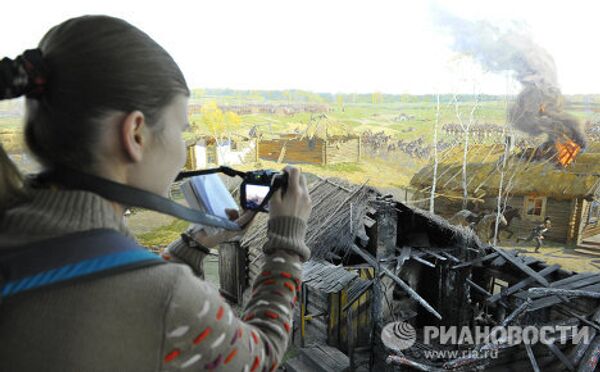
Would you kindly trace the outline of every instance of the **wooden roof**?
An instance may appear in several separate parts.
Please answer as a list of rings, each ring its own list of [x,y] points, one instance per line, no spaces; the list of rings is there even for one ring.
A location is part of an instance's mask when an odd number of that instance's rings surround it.
[[[306,262],[303,266],[303,271],[302,275],[304,283],[306,283],[311,287],[322,291],[326,293],[335,293],[340,292],[343,288],[348,287],[350,283],[356,280],[362,281],[355,272],[346,270],[343,266],[336,266],[326,261],[320,260],[313,260]]]
[[[515,195],[541,195],[551,197],[555,199],[571,199],[575,197],[585,197],[595,195],[600,179],[600,153],[587,151],[579,155],[572,164],[567,167],[560,167],[553,158],[541,161],[537,161],[527,157],[526,152],[516,149],[509,154],[504,174],[503,188],[510,186],[510,194]],[[497,195],[501,179],[501,167],[504,150],[504,145],[474,145],[469,148],[467,156],[467,189],[470,197],[483,198]],[[462,178],[463,148],[458,146],[441,154],[437,174],[436,192],[444,196],[462,196]],[[419,190],[426,191],[430,190],[433,177],[433,164],[429,164],[414,175],[411,181],[411,185]]]

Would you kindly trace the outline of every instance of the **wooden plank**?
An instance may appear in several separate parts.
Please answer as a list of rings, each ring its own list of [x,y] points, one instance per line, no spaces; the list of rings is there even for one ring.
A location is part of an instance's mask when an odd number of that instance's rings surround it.
[[[578,372],[592,372],[597,371],[597,366],[600,359],[600,336],[596,336],[591,342],[589,347],[582,360],[578,367]]]
[[[524,264],[529,266],[530,265],[534,263],[540,262],[537,258],[530,256],[521,256]]]
[[[562,352],[556,345],[549,343],[551,344],[545,344],[548,348],[561,362],[569,371],[575,371],[575,368],[569,359]]]
[[[575,365],[579,365],[579,364],[583,358],[590,346],[590,343],[580,342],[574,349],[571,355],[571,362]],[[595,312],[591,320],[591,321],[597,324],[600,322],[600,309]],[[594,339],[598,333],[598,330],[594,328],[589,329],[590,335],[590,340],[594,340]]]
[[[407,246],[402,248],[400,256],[397,259],[397,260],[395,271],[397,275],[400,272],[401,268],[406,260],[410,258],[412,249],[410,246]]]
[[[416,256],[412,256],[412,260],[413,259],[418,262],[427,266],[432,267],[430,268],[434,268],[436,267],[435,264],[432,263],[415,255]]]
[[[420,249],[425,253],[430,255],[441,261],[446,261],[447,259],[447,258],[431,250],[427,249]]]
[[[407,284],[388,269],[379,265],[374,257],[369,253],[363,250],[359,247],[353,244],[350,247],[352,251],[363,258],[367,262],[375,268],[379,267],[382,272],[389,277],[408,294],[411,298],[417,302],[429,312],[441,320],[442,316],[425,300],[415,291]]]
[[[499,256],[491,262],[491,266],[498,267],[505,265],[507,262],[505,258],[501,256]]]
[[[477,284],[471,280],[467,278],[466,281],[467,284],[478,292],[482,294],[487,297],[491,296],[492,294],[482,287]]]
[[[543,277],[536,272],[531,268],[523,263],[520,259],[509,254],[508,254],[501,249],[492,246],[491,248],[497,252],[508,261],[520,270],[529,276],[534,278],[536,281],[544,286],[548,286],[549,282]]]
[[[531,303],[531,299],[528,299],[520,305],[509,315],[501,322],[501,327],[505,327],[511,323],[518,317],[525,312],[525,310],[529,307]]]
[[[462,268],[478,264],[489,260],[494,259],[500,255],[496,252],[481,257],[479,257],[467,262],[453,266],[451,269],[453,270]]]
[[[461,263],[462,261],[456,257],[447,252],[443,251],[441,251],[441,254],[456,263]]]
[[[556,295],[550,295],[552,296],[537,299],[533,302],[528,311],[533,311],[550,306],[563,302],[567,302],[569,300],[563,296],[565,295],[559,295],[563,298],[560,298]],[[597,284],[582,288],[583,291],[599,293],[600,289],[600,284]],[[527,292],[526,295],[530,295]]]
[[[584,287],[595,284],[600,283],[600,275],[595,275],[581,280],[558,286],[551,286],[553,285],[550,286],[554,288],[567,289],[576,289]]]
[[[528,277],[514,285],[505,289],[500,292],[493,295],[489,298],[487,300],[488,303],[493,303],[497,301],[502,297],[506,297],[534,283],[536,281],[532,278]],[[560,269],[560,265],[556,264],[556,265],[549,266],[538,272],[538,274],[545,277]]]
[[[591,298],[600,299],[600,292],[595,291],[591,290],[572,290],[556,288],[542,288],[537,287],[533,288],[529,288],[528,293],[532,296],[539,296],[558,295],[574,297],[586,297]]]
[[[535,356],[531,347],[529,343],[524,342],[523,345],[524,343],[525,348],[531,364],[532,368],[534,372],[540,372],[540,369],[535,357]]]
[[[559,287],[567,284],[573,282],[577,281],[597,275],[596,273],[580,273],[582,274],[578,274],[571,276],[565,278],[554,282],[550,284],[550,287]]]

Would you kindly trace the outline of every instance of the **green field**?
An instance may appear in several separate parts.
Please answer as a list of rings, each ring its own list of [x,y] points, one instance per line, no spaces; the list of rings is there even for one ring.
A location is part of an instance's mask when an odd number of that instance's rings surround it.
[[[341,98],[298,92],[282,97],[286,93],[224,92],[200,94],[196,90],[191,101],[191,105],[213,101],[220,105],[270,104],[276,106],[303,103],[325,104],[329,109],[322,118],[321,113],[312,114],[303,112],[290,115],[259,113],[239,115],[239,126],[235,134],[246,135],[255,124],[261,133],[266,136],[297,132],[301,133],[310,132],[322,135],[326,128],[328,134],[360,134],[365,131],[378,132],[383,131],[395,141],[402,139],[409,141],[422,137],[425,145],[432,144],[437,112],[436,97],[383,96],[380,102],[372,103],[370,95],[345,95]],[[357,184],[367,183],[372,186],[387,188],[402,188],[408,185],[413,174],[427,164],[428,160],[413,157],[401,152],[386,155],[385,150],[372,157],[366,148],[362,161],[358,163],[320,166],[316,165],[299,165],[304,171],[324,177],[339,177]],[[178,237],[188,223],[146,211],[130,219],[131,227],[143,245],[156,248],[163,247]],[[488,124],[505,125],[508,101],[502,97],[485,97],[473,113],[473,124]],[[17,154],[23,151],[22,136],[22,118],[14,115],[8,117],[0,115],[0,141],[9,152]],[[449,123],[458,123],[457,110],[464,123],[468,121],[475,102],[473,97],[462,97],[462,103],[455,105],[448,96],[442,98],[439,110],[439,126]],[[568,111],[583,121],[596,120],[599,110],[597,97],[593,97],[593,105],[588,98],[575,97],[571,103],[567,105]],[[238,166],[242,169],[254,169],[261,168],[280,169],[285,165],[267,161]],[[204,126],[202,114],[193,114],[189,120],[210,135]],[[0,113],[15,112],[14,106],[0,106]],[[441,141],[458,140],[447,138],[441,129],[437,137]],[[400,120],[401,115],[410,119]]]
[[[254,125],[266,137],[289,133],[330,134],[350,134],[359,135],[366,131],[383,132],[395,141],[402,139],[408,142],[422,137],[425,145],[432,144],[436,117],[439,113],[439,128],[448,123],[459,123],[458,115],[465,123],[472,119],[474,125],[481,124],[505,125],[508,105],[513,98],[482,96],[474,112],[475,100],[473,96],[459,96],[457,105],[451,96],[442,96],[438,112],[435,96],[377,95],[331,95],[297,91],[268,92],[216,90],[195,90],[190,101],[190,105],[205,104],[212,101],[221,106],[240,106],[255,104],[283,105],[316,104],[324,105],[330,109],[327,113],[315,113],[299,112],[292,115],[257,113],[239,115],[239,123],[234,134],[247,135]],[[344,165],[328,166],[302,165],[305,170],[323,176],[344,178],[357,183],[368,182],[374,186],[393,187],[406,186],[414,173],[428,161],[399,152],[389,156],[380,153],[375,157],[369,157],[369,152],[365,145],[365,155],[361,163]],[[0,130],[2,142],[7,150],[14,153],[22,152],[21,127],[22,118],[17,117],[0,117]],[[567,108],[582,121],[589,120],[599,111],[598,97],[567,97]],[[194,135],[210,134],[202,114],[196,113],[189,118],[190,123],[194,123],[197,131]],[[281,164],[263,161],[259,164],[247,164],[248,168],[260,166],[280,169]],[[438,141],[460,141],[460,138],[447,138],[441,129],[438,133]],[[402,115],[409,120],[400,120]]]

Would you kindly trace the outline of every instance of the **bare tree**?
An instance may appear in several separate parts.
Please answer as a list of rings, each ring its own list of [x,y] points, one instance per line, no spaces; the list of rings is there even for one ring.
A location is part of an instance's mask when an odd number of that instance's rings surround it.
[[[480,94],[475,94],[475,102],[471,108],[468,120],[465,122],[462,117],[462,113],[460,109],[459,97],[455,94],[453,97],[456,117],[459,123],[460,128],[463,130],[464,136],[463,151],[462,174],[463,202],[462,208],[466,210],[468,201],[467,178],[467,157],[469,145],[470,131],[472,125],[475,121],[475,115],[480,103]]]
[[[440,96],[438,92],[437,96],[436,117],[434,125],[433,152],[434,151],[433,157],[434,159],[433,177],[430,198],[429,209],[430,213],[435,214],[435,205],[434,207],[435,199],[436,185],[437,181],[438,161],[438,131],[440,111]]]

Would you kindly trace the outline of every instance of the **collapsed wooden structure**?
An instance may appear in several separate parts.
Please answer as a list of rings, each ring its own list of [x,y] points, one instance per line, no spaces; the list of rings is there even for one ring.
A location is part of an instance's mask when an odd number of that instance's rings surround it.
[[[304,266],[299,308],[295,317],[293,342],[299,349],[299,356],[288,361],[286,367],[289,371],[386,370],[461,371],[530,368],[534,370],[569,370],[594,371],[600,354],[600,274],[570,272],[519,253],[482,245],[470,231],[449,224],[441,218],[407,206],[364,185],[358,186],[321,178],[311,185],[313,211],[307,231],[307,242],[314,256]],[[569,344],[501,345],[429,345],[418,338],[412,347],[401,352],[389,349],[381,342],[380,335],[384,325],[394,321],[408,322],[417,330],[427,326],[474,327],[480,325],[502,326],[515,325],[537,327],[560,324],[591,327],[592,343]],[[261,215],[237,246],[230,244],[228,257],[236,254],[235,279],[221,277],[221,283],[235,289],[235,296],[227,296],[230,300],[242,302],[249,297],[249,285],[259,273],[262,259],[261,248],[266,240],[267,215]],[[497,358],[452,357],[432,359],[426,357],[424,351],[440,349],[477,350],[492,347],[498,348]]]

